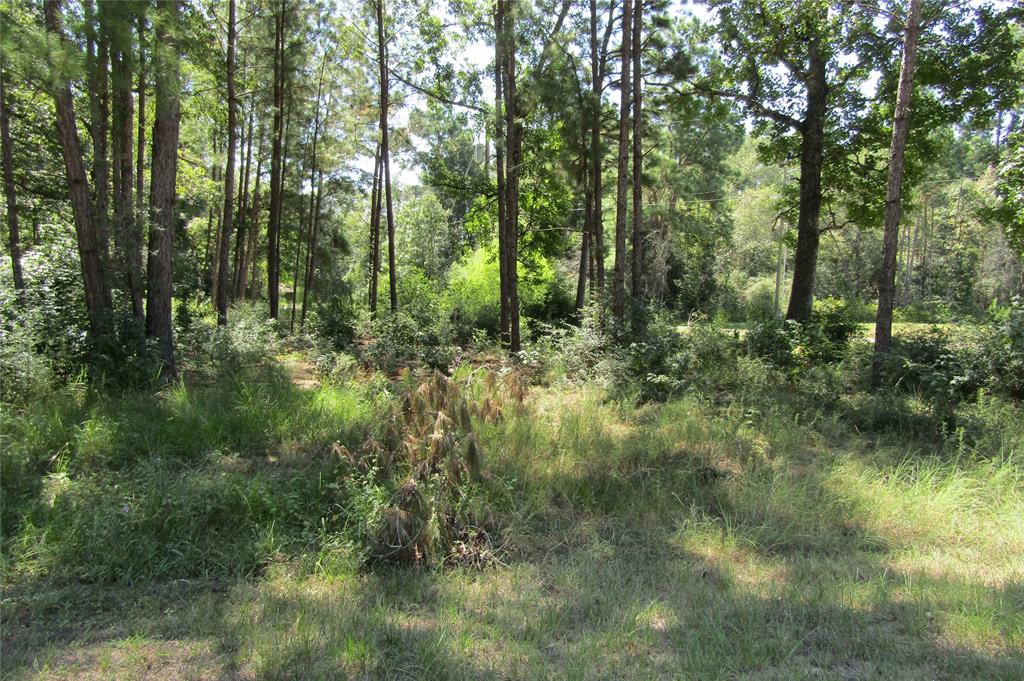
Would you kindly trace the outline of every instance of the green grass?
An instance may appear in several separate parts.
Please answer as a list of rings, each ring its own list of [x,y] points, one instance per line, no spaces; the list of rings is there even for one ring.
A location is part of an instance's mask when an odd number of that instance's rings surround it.
[[[729,679],[1019,679],[1024,677],[1024,448],[1020,404],[988,402],[978,432],[943,441],[919,435],[909,415],[886,422],[886,413],[913,405],[853,395],[835,411],[754,410],[737,402],[717,406],[692,398],[639,407],[610,401],[596,389],[566,384],[532,390],[524,411],[481,425],[487,493],[503,526],[500,561],[484,569],[360,567],[355,550],[342,541],[344,520],[330,514],[340,503],[322,450],[333,439],[356,444],[374,420],[374,391],[358,384],[300,389],[272,367],[212,384],[106,398],[81,389],[3,420],[5,492],[3,674],[10,678],[239,678],[272,679],[400,678]],[[18,461],[21,497],[8,498],[8,461]]]

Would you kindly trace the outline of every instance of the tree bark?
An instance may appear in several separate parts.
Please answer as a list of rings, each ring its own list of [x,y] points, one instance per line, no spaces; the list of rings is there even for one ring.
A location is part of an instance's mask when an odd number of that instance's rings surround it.
[[[503,14],[503,38],[502,42],[504,57],[503,92],[504,99],[506,159],[505,180],[505,250],[507,283],[509,351],[516,354],[521,348],[518,285],[518,246],[519,184],[522,156],[523,113],[518,96],[515,18],[513,7],[514,0],[502,0],[505,7]]]
[[[248,121],[248,128],[245,135],[245,159],[238,204],[238,225],[235,246],[234,260],[233,299],[243,298],[245,283],[245,275],[243,267],[243,262],[245,258],[246,240],[248,233],[248,215],[247,208],[248,204],[253,142],[255,102],[250,102]]]
[[[495,153],[498,228],[497,229],[499,272],[499,338],[506,345],[510,338],[510,316],[508,290],[509,276],[507,270],[507,194],[505,158],[506,150],[506,137],[504,127],[504,66],[505,52],[503,47],[504,41],[504,23],[505,9],[504,0],[496,0],[495,9]]]
[[[594,275],[591,279],[595,280],[598,291],[603,293],[605,285],[605,268],[604,263],[606,252],[604,243],[603,214],[603,152],[601,140],[602,120],[602,97],[605,75],[605,62],[602,46],[606,48],[611,28],[611,16],[606,30],[604,42],[599,46],[597,27],[597,0],[590,0],[590,32],[591,64],[591,148],[592,216],[591,232],[593,241],[592,252]]]
[[[388,236],[389,290],[391,311],[396,312],[398,307],[396,255],[395,250],[395,229],[390,164],[389,127],[388,117],[389,109],[389,92],[388,53],[385,40],[384,21],[384,0],[376,0],[378,51],[380,87],[380,113],[381,147]]]
[[[267,237],[267,278],[269,311],[272,318],[277,319],[279,315],[279,240],[281,220],[282,186],[283,182],[282,153],[284,130],[284,25],[286,5],[287,0],[280,0],[278,11],[275,18],[275,37],[273,101],[274,106],[270,190],[270,204]]]
[[[108,277],[110,272],[109,201],[110,169],[108,156],[109,116],[108,78],[109,48],[107,39],[100,27],[100,19],[92,0],[86,0],[83,4],[86,22],[88,84],[90,111],[89,131],[93,151],[92,166],[93,196],[92,213],[96,229],[99,252],[104,268],[104,276]],[[110,283],[108,278],[105,286],[109,289]]]
[[[643,292],[643,243],[642,144],[642,36],[643,0],[635,0],[634,10],[632,56],[633,79],[632,88],[633,93],[632,142],[632,198],[633,212],[632,237],[631,241],[632,251],[631,292],[635,299],[641,299]]]
[[[57,131],[63,157],[75,224],[78,249],[83,277],[90,336],[95,341],[108,335],[112,314],[112,304],[98,238],[97,229],[93,216],[81,145],[78,134],[70,84],[66,78],[60,78],[61,82],[53,87]],[[66,38],[63,32],[60,0],[46,0],[44,7],[46,27],[62,44],[66,44]]]
[[[821,188],[821,176],[823,163],[824,129],[827,99],[826,80],[826,63],[816,42],[810,47],[809,74],[807,81],[807,110],[802,126],[800,191],[796,249],[794,256],[793,280],[786,318],[805,323],[810,317],[813,306],[814,285],[820,237],[819,222],[822,195]]]
[[[256,296],[255,282],[257,247],[261,206],[260,184],[262,171],[262,155],[263,133],[262,125],[259,134],[259,142],[256,153],[257,163],[254,186],[248,206],[248,213],[246,219],[249,231],[244,254],[242,259],[240,279],[242,290],[239,297]]]
[[[375,316],[378,308],[378,297],[380,266],[381,262],[380,255],[380,220],[382,196],[381,187],[382,168],[381,145],[378,141],[375,153],[375,161],[371,196],[370,233],[370,270],[368,300],[371,316]]]
[[[629,184],[629,166],[630,112],[631,105],[630,90],[631,45],[632,39],[631,21],[632,17],[632,4],[630,0],[623,0],[619,122],[618,139],[617,189],[616,204],[615,255],[614,261],[612,306],[614,316],[621,321],[625,311],[625,278],[626,260],[627,204]]]
[[[585,145],[587,131],[583,129],[584,145],[580,160],[583,187],[584,203],[584,216],[576,293],[575,309],[578,313],[585,305],[590,260],[591,230],[593,222],[593,215],[592,194],[589,173],[589,162]]]
[[[312,241],[315,203],[316,199],[317,149],[320,133],[320,112],[324,75],[327,63],[327,57],[325,53],[321,66],[315,102],[314,123],[310,161],[310,193],[308,209],[306,235],[307,253],[303,263],[308,269],[309,251]],[[290,325],[290,332],[294,332],[297,301],[299,274],[299,258],[301,251],[301,233],[296,245],[296,255]],[[303,275],[303,283],[305,287],[306,277]],[[302,297],[305,301],[305,292]]]
[[[312,231],[310,237],[303,294],[300,323],[300,329],[304,328],[310,291],[313,286],[315,274],[315,260],[319,231],[323,190],[323,171],[319,170],[316,191],[316,198],[313,217]]]
[[[0,140],[4,189],[6,204],[9,235],[9,247],[12,263],[14,285],[18,303],[22,305],[25,286],[21,260],[21,249],[13,168],[13,151],[10,130],[10,117],[11,103],[6,94],[5,74],[2,54],[0,54]]]
[[[156,340],[159,355],[166,373],[173,375],[175,371],[173,336],[172,297],[174,234],[176,215],[177,158],[180,126],[180,85],[179,46],[175,30],[180,18],[180,5],[178,0],[158,4],[159,11],[165,13],[158,25],[158,39],[154,44],[155,113],[152,136],[150,193],[150,224],[147,269],[148,280],[146,314],[146,335]]]
[[[875,339],[871,384],[873,389],[878,389],[881,385],[883,361],[891,346],[892,319],[895,293],[896,256],[901,204],[901,190],[910,103],[912,92],[921,11],[920,0],[909,0],[908,18],[904,36],[903,55],[894,116],[884,219],[883,250],[883,261],[876,318]]]
[[[138,79],[137,88],[138,110],[137,136],[136,149],[137,154],[136,163],[136,220],[138,225],[143,226],[145,217],[144,208],[144,172],[146,136],[145,132],[146,116],[145,112],[146,102],[146,84],[145,25],[145,16],[140,12],[137,17],[137,36],[139,48],[138,59]]]
[[[237,100],[235,90],[236,8],[236,0],[229,0],[229,9],[227,47],[226,81],[228,113],[227,127],[228,139],[224,189],[223,217],[219,250],[219,266],[216,302],[218,325],[226,325],[229,278],[229,263],[230,243],[233,227],[235,164],[235,156],[237,144]]]
[[[137,221],[133,196],[134,183],[133,148],[135,133],[132,88],[133,75],[131,35],[133,22],[130,7],[122,5],[107,11],[112,12],[110,27],[111,32],[112,92],[112,134],[115,228],[116,241],[124,269],[125,288],[130,300],[134,325],[141,338],[145,326],[145,286],[142,257],[143,243],[141,224]]]

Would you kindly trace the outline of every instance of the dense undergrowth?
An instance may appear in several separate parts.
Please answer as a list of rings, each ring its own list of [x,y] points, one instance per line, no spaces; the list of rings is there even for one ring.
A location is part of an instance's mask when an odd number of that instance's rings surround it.
[[[290,675],[269,662],[278,653],[298,656],[311,678],[331,678],[340,664],[352,674],[389,675],[409,653],[439,676],[472,677],[481,674],[478,660],[448,670],[427,637],[404,651],[368,612],[399,616],[401,606],[333,606],[322,611],[288,601],[313,623],[307,634],[276,630],[275,617],[245,615],[276,591],[324,588],[322,580],[340,580],[362,597],[388,599],[396,592],[389,563],[434,566],[404,573],[414,591],[438,580],[452,588],[537,590],[533,572],[578,603],[560,611],[537,611],[550,595],[487,601],[497,617],[538,619],[526,632],[498,623],[484,639],[462,644],[525,676],[543,676],[541,642],[572,620],[595,637],[562,651],[585,677],[617,650],[671,645],[671,666],[703,678],[774,665],[782,678],[813,677],[815,668],[833,669],[844,654],[867,660],[880,678],[898,669],[930,670],[936,662],[977,678],[1011,678],[1024,667],[1020,555],[1024,555],[1024,412],[1012,380],[1019,307],[957,339],[939,330],[900,337],[882,392],[865,389],[870,350],[836,310],[824,310],[813,327],[766,326],[741,333],[696,319],[682,330],[669,317],[653,316],[627,334],[594,311],[576,329],[552,330],[512,363],[489,351],[460,351],[440,373],[425,358],[393,372],[395,357],[428,352],[421,348],[339,350],[317,338],[283,340],[254,310],[240,311],[226,330],[199,319],[184,336],[184,371],[170,384],[61,373],[44,364],[22,375],[26,389],[6,393],[2,404],[4,613],[9,622],[43,621],[70,584],[144,586],[198,579],[237,584],[245,610],[216,629],[228,653],[268,677]],[[340,617],[375,652],[350,659],[327,625]],[[458,633],[481,627],[460,604],[441,604],[459,615],[432,614]],[[862,634],[884,622],[918,652],[897,651],[881,634]],[[680,653],[693,645],[712,646],[725,667]],[[525,659],[494,645],[506,633],[523,642]],[[947,659],[940,646],[922,645],[938,636],[961,652]],[[635,676],[664,673],[655,655]],[[32,644],[15,644],[15,659],[33,660]],[[316,377],[296,380],[296,366]]]

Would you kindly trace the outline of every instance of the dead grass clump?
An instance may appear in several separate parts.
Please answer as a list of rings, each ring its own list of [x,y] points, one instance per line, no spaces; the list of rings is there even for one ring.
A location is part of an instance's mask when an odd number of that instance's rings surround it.
[[[378,437],[370,435],[356,453],[336,443],[332,447],[350,476],[369,478],[391,491],[386,504],[368,521],[369,558],[408,565],[432,562],[480,566],[492,561],[497,525],[489,508],[480,502],[483,450],[473,427],[474,418],[487,420],[500,417],[500,409],[525,395],[525,387],[515,378],[486,378],[494,373],[488,372],[477,385],[465,391],[483,393],[485,404],[478,400],[468,400],[460,383],[436,371],[417,380],[407,380],[408,387],[399,399],[399,408],[385,422]]]

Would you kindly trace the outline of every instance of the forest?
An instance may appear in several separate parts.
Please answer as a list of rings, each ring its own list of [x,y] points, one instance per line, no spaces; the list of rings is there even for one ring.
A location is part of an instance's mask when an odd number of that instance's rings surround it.
[[[1024,4],[1002,0],[0,0],[0,237],[0,679],[476,679],[909,680],[1024,679]]]

